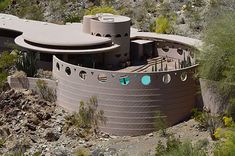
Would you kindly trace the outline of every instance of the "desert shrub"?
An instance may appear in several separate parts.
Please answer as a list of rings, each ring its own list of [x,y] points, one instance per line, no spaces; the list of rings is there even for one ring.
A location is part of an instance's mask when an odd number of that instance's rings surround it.
[[[223,122],[226,127],[234,127],[234,122],[232,117],[230,117],[224,116],[223,118]]]
[[[44,11],[43,6],[39,5],[36,0],[17,0],[17,5],[15,7],[11,7],[11,9],[9,11],[10,13],[22,18],[30,19],[34,20],[38,20],[42,21],[44,18],[44,13],[43,15]]]
[[[33,77],[37,72],[37,60],[38,62],[37,54],[34,52],[19,52],[18,50],[18,53],[19,57],[17,62],[16,67],[19,71],[23,71],[28,75],[26,76]]]
[[[223,126],[223,122],[221,116],[217,116],[213,115],[209,112],[204,110],[205,111],[199,111],[196,109],[193,110],[193,115],[192,115],[195,120],[199,122],[199,126],[200,126],[199,128],[203,129],[208,130],[212,139],[215,140],[216,138],[214,134],[215,134],[216,129]]]
[[[105,118],[103,114],[103,111],[97,109],[98,105],[98,102],[96,97],[91,97],[86,103],[82,101],[80,103],[79,110],[77,113],[73,113],[73,114],[66,117],[65,128],[67,128],[67,129],[72,126],[74,126],[78,128],[82,128],[87,130],[91,130],[95,132],[96,134],[98,127],[98,125],[101,124],[105,124],[106,119]]]
[[[181,142],[173,136],[169,136],[167,139],[166,145],[165,147],[161,141],[158,142],[156,149],[156,156],[206,156],[205,147],[208,143],[208,140],[207,142],[203,141],[199,141],[198,143],[194,145],[190,142],[189,141],[183,142]]]
[[[155,32],[160,33],[168,34],[169,33],[173,33],[173,28],[168,18],[163,16],[162,16],[158,18],[157,17],[156,23],[156,27]]]
[[[55,89],[53,89],[49,87],[48,86],[47,82],[46,82],[43,80],[38,79],[36,83],[37,89],[41,98],[47,101],[51,102],[55,102],[56,98],[56,93]]]
[[[65,18],[64,23],[70,22],[71,23],[77,22],[81,22],[82,19],[84,15],[84,9],[82,9],[78,12],[68,12],[70,13],[66,15]]]
[[[2,88],[7,79],[7,77],[10,73],[10,72],[13,68],[16,63],[17,59],[17,55],[10,54],[10,53],[5,51],[1,54],[0,59],[0,88]]]
[[[0,0],[0,11],[2,11],[3,10],[11,4],[12,0]]]
[[[234,27],[235,23],[235,13],[233,12],[231,13],[227,13],[216,18],[209,23],[204,33],[203,42],[203,46],[199,56],[200,63],[201,65],[199,69],[199,73],[200,77],[213,81],[215,81],[218,83],[220,95],[225,99],[229,99],[227,103],[228,103],[226,115],[231,116],[235,114],[235,99],[234,101],[235,93],[235,72],[234,68],[235,64],[235,31]]]
[[[224,133],[223,136],[224,139],[222,140],[218,143],[217,144],[214,151],[214,156],[231,156],[235,155],[235,130],[233,129],[234,130],[229,130]]]
[[[105,13],[118,14],[118,12],[113,8],[115,7],[105,6],[95,6],[93,7],[92,7],[88,9],[85,11],[85,15],[95,15],[99,13]]]
[[[175,138],[174,135],[169,135],[167,136],[166,145],[164,145],[162,141],[159,141],[155,149],[156,150],[156,154],[154,155],[159,156],[164,156],[162,155],[166,154],[174,149],[175,149],[179,146],[181,142],[180,143],[179,139]]]
[[[160,113],[162,112],[157,111],[155,114],[155,118],[154,125],[157,130],[159,130],[162,136],[166,136],[167,134],[167,133],[166,129],[168,125],[167,126],[166,116],[162,116],[164,115]]]
[[[77,149],[74,153],[74,156],[91,156],[91,154],[89,150],[85,148],[81,148]]]
[[[1,139],[0,140],[0,148],[2,148],[4,146],[5,142],[5,140]]]

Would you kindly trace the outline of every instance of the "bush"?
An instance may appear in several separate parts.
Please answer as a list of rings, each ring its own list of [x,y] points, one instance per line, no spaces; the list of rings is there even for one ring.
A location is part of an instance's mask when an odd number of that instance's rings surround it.
[[[95,132],[96,134],[98,127],[98,125],[101,124],[105,124],[106,119],[105,118],[103,114],[103,111],[97,109],[98,105],[98,102],[96,97],[91,97],[85,104],[82,100],[80,103],[80,105],[78,113],[75,113],[66,117],[65,128],[67,128],[67,129],[72,126],[74,126],[78,128],[82,128],[87,130],[91,130]]]
[[[167,138],[167,141],[166,146],[163,145],[161,141],[160,140],[156,148],[156,156],[206,156],[206,153],[204,148],[202,148],[208,144],[208,142],[206,142],[206,143],[202,141],[197,143],[198,144],[193,145],[188,141],[182,143],[177,139],[173,136],[171,136]]]
[[[5,51],[1,54],[0,61],[0,88],[2,88],[5,83],[7,79],[7,77],[10,73],[10,72],[13,68],[17,60],[17,55],[10,54],[10,53]]]
[[[6,8],[11,4],[12,0],[0,0],[0,11],[2,11]]]
[[[235,154],[235,130],[233,129],[234,130],[229,130],[225,132],[223,136],[224,138],[224,140],[223,140],[218,143],[217,144],[214,151],[214,156],[234,156]]]
[[[217,81],[219,85],[221,95],[226,99],[227,97],[231,99],[235,96],[235,67],[235,31],[234,27],[235,23],[235,13],[233,12],[231,13],[227,13],[218,17],[213,19],[208,25],[204,33],[202,50],[199,57],[200,62],[200,66],[199,71],[200,77],[213,81]],[[227,112],[232,112],[231,110]],[[235,107],[230,107],[233,108]]]
[[[170,21],[167,17],[162,16],[158,18],[157,17],[156,23],[156,27],[155,32],[158,33],[162,33],[167,34],[172,33],[174,32],[173,27]]]
[[[105,6],[98,6],[100,7],[96,6],[94,7],[92,7],[88,9],[85,11],[85,15],[95,15],[99,13],[105,13],[118,14],[118,12],[113,8],[115,7]]]
[[[223,126],[223,124],[221,116],[215,116],[210,114],[210,112],[206,111],[198,111],[197,109],[193,109],[193,115],[192,115],[195,120],[199,122],[199,125],[201,129],[204,129],[209,130],[210,135],[213,140],[218,139],[215,136],[216,129]]]
[[[51,102],[55,102],[56,100],[56,93],[55,89],[49,88],[47,83],[43,80],[38,79],[36,83],[37,89],[41,98],[47,101]]]
[[[157,130],[160,130],[162,136],[166,136],[167,134],[166,129],[168,125],[167,126],[166,116],[163,116],[160,112],[156,112],[155,116],[155,120],[154,125]]]
[[[81,148],[77,149],[74,153],[74,156],[91,156],[91,154],[89,150],[85,148]]]

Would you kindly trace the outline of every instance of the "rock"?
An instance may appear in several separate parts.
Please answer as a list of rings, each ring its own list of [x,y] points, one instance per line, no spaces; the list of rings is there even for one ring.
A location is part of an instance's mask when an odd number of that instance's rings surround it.
[[[36,126],[32,124],[28,123],[25,124],[25,125],[28,129],[32,131],[36,131]]]
[[[52,142],[57,141],[60,137],[61,134],[57,133],[59,132],[50,131],[46,133],[45,138],[47,141]]]
[[[106,133],[105,133],[101,135],[103,136],[101,137],[106,138],[110,138],[110,135]]]
[[[147,136],[149,137],[153,137],[154,136],[153,133],[149,133]]]

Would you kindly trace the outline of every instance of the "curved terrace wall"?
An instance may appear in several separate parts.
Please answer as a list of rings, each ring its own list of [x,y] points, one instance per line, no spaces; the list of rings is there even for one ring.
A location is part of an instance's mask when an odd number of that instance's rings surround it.
[[[154,131],[154,115],[156,111],[161,111],[167,118],[169,125],[175,124],[185,119],[190,113],[195,103],[196,88],[196,84],[193,76],[196,66],[173,71],[150,73],[124,73],[120,72],[91,69],[73,65],[63,62],[54,56],[53,61],[53,71],[54,77],[58,79],[57,98],[58,98],[56,103],[70,111],[78,111],[80,102],[81,100],[85,101],[92,96],[96,96],[98,100],[98,108],[104,111],[104,115],[107,119],[106,125],[100,126],[101,130],[117,135],[139,135],[148,133]],[[141,81],[142,77],[146,75],[150,77],[151,81],[149,85],[144,85]],[[124,76],[129,77],[128,84],[123,86],[120,82],[120,77]],[[170,75],[171,79],[169,83],[164,83],[163,78],[166,73]],[[103,79],[101,83],[98,79],[99,74],[106,75],[107,79]],[[78,73],[86,73],[86,76],[81,78]],[[185,73],[187,73],[187,78],[180,76]]]

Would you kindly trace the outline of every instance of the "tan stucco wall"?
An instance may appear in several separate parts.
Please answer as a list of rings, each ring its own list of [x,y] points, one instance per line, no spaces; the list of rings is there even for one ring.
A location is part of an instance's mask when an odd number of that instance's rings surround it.
[[[167,116],[167,119],[170,125],[175,124],[185,119],[190,114],[191,110],[195,104],[196,92],[196,84],[193,78],[194,71],[196,66],[175,71],[152,73],[124,73],[91,69],[72,65],[61,61],[54,56],[53,67],[53,71],[54,77],[58,79],[57,98],[57,104],[65,108],[70,111],[78,111],[80,102],[81,100],[85,101],[92,96],[97,96],[98,100],[98,108],[104,111],[104,114],[107,119],[107,124],[99,127],[106,132],[117,135],[139,135],[148,133],[154,131],[154,115],[156,111],[160,111]],[[145,87],[141,82],[141,77],[148,74],[151,78],[151,84]],[[124,86],[120,84],[119,79],[123,75],[130,76],[130,82],[128,85]],[[164,74],[170,74],[171,80],[169,84],[162,83],[162,79]],[[100,73],[107,75],[107,82],[99,82],[97,78]],[[87,75],[85,80],[81,79],[78,74],[82,71],[86,71]],[[182,81],[180,77],[182,72],[187,72],[187,81]],[[71,75],[67,75],[65,71],[67,66],[71,71]],[[58,65],[60,70],[56,69]]]

